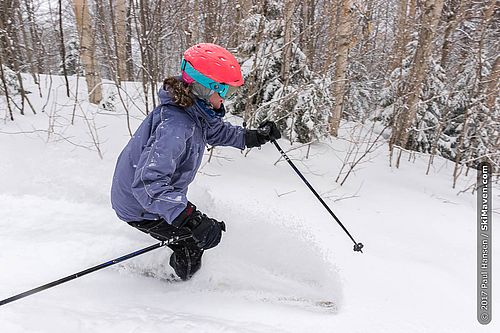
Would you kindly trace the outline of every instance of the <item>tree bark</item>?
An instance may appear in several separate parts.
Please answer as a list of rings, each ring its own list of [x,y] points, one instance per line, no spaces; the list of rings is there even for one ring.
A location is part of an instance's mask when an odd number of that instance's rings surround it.
[[[486,105],[492,115],[494,110],[496,100],[498,97],[500,89],[499,81],[500,75],[500,55],[497,55],[487,81],[486,95]]]
[[[89,96],[89,101],[94,104],[99,103],[102,99],[101,79],[97,61],[95,55],[95,40],[90,17],[87,0],[73,0],[76,21],[78,33],[80,37],[81,57],[85,71],[85,75]]]
[[[67,97],[70,97],[70,90],[69,83],[67,75],[66,60],[66,54],[64,38],[63,24],[62,13],[62,0],[59,0],[58,5],[59,24],[60,42],[60,51],[61,59],[63,74],[65,81],[66,89],[66,93]]]
[[[115,33],[117,62],[118,72],[118,76],[119,82],[129,80],[127,68],[127,57],[126,46],[128,38],[127,34],[128,30],[126,29],[127,15],[127,0],[116,0],[114,14],[115,12],[115,18],[116,28]]]
[[[343,0],[341,6],[341,13],[339,19],[339,26],[337,32],[338,39],[336,48],[337,50],[334,80],[334,86],[333,93],[335,100],[335,105],[330,117],[330,132],[333,136],[337,136],[343,109],[343,102],[345,93],[345,89],[347,85],[346,78],[347,71],[349,47],[350,47],[352,35],[352,23],[351,0]]]
[[[0,49],[4,50],[3,59],[4,63],[8,68],[13,68],[14,62],[11,46],[9,41],[10,39],[10,34],[12,30],[12,26],[14,22],[11,17],[12,14],[16,9],[14,1],[10,0],[3,0],[0,4]]]
[[[5,96],[8,110],[11,121],[13,121],[14,120],[12,108],[10,102],[10,98],[7,85],[5,76],[3,68],[3,49],[0,49],[0,79],[2,82],[3,87],[5,92]]]
[[[317,40],[315,20],[315,16],[316,0],[304,0],[301,5],[301,18],[299,46],[306,56],[307,56],[308,66],[310,70],[314,71],[315,59],[314,60],[315,52],[315,45]]]
[[[293,27],[292,22],[292,17],[295,7],[295,0],[285,0],[284,7],[284,43],[282,60],[281,73],[281,77],[283,81],[284,86],[287,87],[290,75],[290,71],[292,58],[292,31]]]
[[[214,43],[217,39],[216,27],[217,21],[217,14],[218,12],[215,6],[214,0],[203,0],[203,4],[205,28],[204,31],[205,42]]]
[[[193,11],[194,15],[193,16],[193,24],[192,43],[195,44],[200,42],[200,30],[199,26],[200,14],[200,5],[199,0],[194,0],[194,2],[193,7],[194,5]]]
[[[397,18],[395,40],[392,54],[391,56],[392,60],[389,67],[389,76],[396,68],[400,67],[401,62],[404,57],[405,51],[404,45],[406,45],[407,41],[407,20],[408,0],[401,0],[399,3],[398,14]]]
[[[126,27],[127,31],[126,35],[127,37],[125,48],[126,48],[126,58],[127,78],[132,81],[135,80],[134,67],[132,52],[132,12],[133,0],[129,0],[129,4],[127,10],[127,23]]]
[[[323,72],[326,74],[329,70],[334,58],[336,51],[335,44],[336,40],[335,36],[337,31],[337,18],[338,20],[337,11],[337,0],[330,0],[328,10],[329,12],[330,20],[328,21],[327,38],[326,42],[327,46],[326,58],[323,64]]]
[[[441,67],[446,68],[449,58],[450,51],[453,44],[453,41],[451,37],[456,28],[463,18],[464,11],[464,7],[461,0],[450,1],[450,7],[447,14],[446,19],[447,24],[444,33],[443,44],[441,54],[441,58],[440,63]]]

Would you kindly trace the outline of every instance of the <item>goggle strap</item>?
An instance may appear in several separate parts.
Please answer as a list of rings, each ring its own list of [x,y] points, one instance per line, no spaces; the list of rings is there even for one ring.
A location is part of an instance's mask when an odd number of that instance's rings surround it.
[[[206,88],[214,91],[218,93],[223,98],[225,98],[230,86],[228,85],[217,82],[209,78],[198,71],[187,61],[183,58],[182,60],[181,69],[183,71],[193,79],[200,84]]]

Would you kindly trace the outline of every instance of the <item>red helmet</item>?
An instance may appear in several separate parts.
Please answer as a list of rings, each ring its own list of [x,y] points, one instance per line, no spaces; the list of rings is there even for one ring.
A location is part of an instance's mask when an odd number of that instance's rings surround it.
[[[197,71],[213,81],[235,87],[241,86],[244,82],[243,80],[240,66],[234,56],[227,50],[219,45],[208,43],[201,43],[193,46],[186,50],[184,54],[184,59]],[[195,81],[199,80],[193,77]]]

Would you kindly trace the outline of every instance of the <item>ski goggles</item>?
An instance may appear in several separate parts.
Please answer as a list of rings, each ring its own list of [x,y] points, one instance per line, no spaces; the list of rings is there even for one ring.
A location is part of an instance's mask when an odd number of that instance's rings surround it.
[[[227,84],[217,82],[209,78],[195,69],[190,63],[183,58],[182,60],[181,69],[183,71],[192,79],[211,91],[209,94],[211,96],[212,92],[216,92],[224,99],[229,99],[235,94],[238,89],[238,87],[231,86]]]

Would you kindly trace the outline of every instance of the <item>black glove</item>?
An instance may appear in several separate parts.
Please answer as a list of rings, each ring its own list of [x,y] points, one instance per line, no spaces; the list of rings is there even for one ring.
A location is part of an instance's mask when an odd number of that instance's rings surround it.
[[[264,144],[271,140],[276,140],[281,138],[281,134],[275,123],[271,121],[265,121],[260,124],[257,130],[246,130],[245,135],[245,144],[247,148],[259,147]]]
[[[186,228],[191,231],[194,239],[200,249],[206,250],[216,246],[221,241],[222,231],[226,231],[224,222],[220,222],[198,211],[192,203],[188,202],[188,204],[184,210],[172,223],[175,227],[182,228]]]

